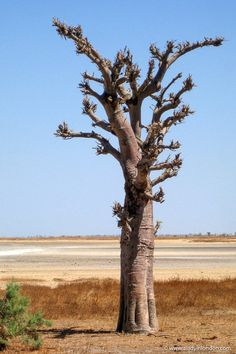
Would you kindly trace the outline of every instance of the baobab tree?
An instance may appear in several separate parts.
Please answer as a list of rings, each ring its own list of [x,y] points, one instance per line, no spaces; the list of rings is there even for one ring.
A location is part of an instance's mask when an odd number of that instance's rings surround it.
[[[179,153],[163,158],[167,152],[171,153],[180,149],[180,143],[176,141],[166,142],[166,136],[171,129],[193,113],[189,106],[182,104],[182,96],[193,88],[194,84],[191,75],[187,77],[175,93],[171,91],[173,87],[181,78],[183,74],[179,73],[168,83],[163,83],[167,71],[180,57],[195,49],[210,46],[221,46],[223,38],[205,38],[201,41],[177,43],[168,40],[166,47],[162,52],[154,43],[149,48],[151,55],[145,78],[141,81],[141,70],[135,62],[129,49],[119,50],[113,62],[101,55],[84,35],[81,26],[68,26],[57,19],[53,19],[53,24],[61,36],[74,42],[77,54],[84,54],[95,66],[98,74],[83,72],[83,79],[79,86],[84,96],[83,103],[83,114],[87,115],[92,122],[93,129],[88,132],[74,131],[69,128],[66,121],[59,125],[55,135],[64,139],[83,138],[94,139],[97,143],[97,155],[111,154],[121,167],[123,173],[125,195],[124,204],[114,203],[113,214],[118,218],[118,225],[121,229],[121,266],[120,289],[120,305],[117,331],[133,332],[138,333],[154,331],[158,330],[153,283],[153,264],[154,238],[159,226],[153,224],[153,202],[163,203],[164,199],[164,191],[160,185],[166,180],[176,176],[182,164],[182,160]],[[148,98],[153,100],[154,105],[148,123],[142,118],[142,106],[144,102]],[[103,107],[106,119],[100,118],[96,113],[97,103],[91,101],[91,96]],[[96,130],[97,128],[112,136],[117,143],[111,143],[108,138]],[[154,190],[158,186],[160,190]]]

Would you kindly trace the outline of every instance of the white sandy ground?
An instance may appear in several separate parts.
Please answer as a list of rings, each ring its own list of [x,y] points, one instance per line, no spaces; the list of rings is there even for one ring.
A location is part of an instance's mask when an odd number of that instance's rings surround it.
[[[119,279],[119,240],[77,239],[49,239],[37,240],[28,239],[20,240],[0,239],[0,286],[4,286],[6,282],[13,279],[26,282],[55,286],[61,282],[77,280],[88,278],[110,278]],[[236,242],[232,241],[224,242],[194,242],[191,239],[161,240],[156,239],[155,246],[154,276],[156,280],[165,280],[178,277],[182,279],[197,278],[203,278],[220,279],[228,277],[236,277]]]

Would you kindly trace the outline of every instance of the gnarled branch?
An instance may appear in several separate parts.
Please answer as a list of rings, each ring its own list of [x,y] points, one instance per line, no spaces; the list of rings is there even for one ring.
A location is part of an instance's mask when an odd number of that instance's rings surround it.
[[[215,47],[222,45],[224,38],[222,37],[216,37],[215,39],[211,38],[204,38],[204,40],[202,41],[196,41],[198,42],[191,43],[187,41],[176,45],[177,50],[171,57],[169,61],[169,66],[174,62],[181,56],[195,49],[207,46],[217,46]]]
[[[167,132],[172,125],[176,125],[177,123],[181,123],[186,117],[194,113],[195,112],[189,109],[191,108],[187,105],[183,105],[180,109],[179,111],[175,111],[173,112],[173,116],[167,117],[163,122],[163,127],[167,129],[166,130]]]
[[[57,19],[53,18],[53,24],[57,29],[57,31],[62,37],[71,39],[75,42],[77,54],[83,54],[87,56],[94,64],[96,64],[102,75],[104,79],[104,85],[107,92],[111,91],[112,87],[110,73],[111,64],[110,61],[104,58],[99,54],[88,40],[83,34],[81,26],[68,26]]]
[[[137,94],[138,86],[137,79],[138,79],[140,75],[140,71],[139,67],[135,64],[133,62],[133,57],[129,49],[127,48],[126,47],[123,51],[119,51],[116,56],[116,58],[111,70],[111,77],[113,82],[114,82],[117,88],[119,86],[123,97],[124,96],[123,91],[124,93],[124,87],[120,87],[122,85],[125,83],[129,83],[130,87],[134,96],[135,95]],[[124,69],[124,73],[120,73],[122,69]],[[127,90],[125,90],[126,94],[125,94],[127,97]],[[128,98],[132,97],[132,95]]]
[[[86,80],[82,81],[79,85],[79,89],[80,88],[82,93],[85,95],[89,95],[94,97],[103,105],[105,104],[103,96],[98,94],[97,92],[93,90],[89,84],[88,80]]]
[[[179,142],[179,141],[174,142],[173,139],[169,145],[160,144],[156,147],[158,147],[158,149],[164,150],[166,149],[174,151],[175,150],[179,149],[181,145]]]
[[[173,41],[168,41],[164,52],[161,52],[155,45],[151,45],[149,48],[153,58],[159,61],[159,68],[157,72],[149,84],[145,88],[142,92],[140,92],[142,100],[160,90],[162,81],[168,68],[181,56],[195,49],[207,46],[220,46],[223,42],[224,39],[221,37],[217,37],[214,39],[210,38],[206,38],[202,41],[194,42],[195,43],[186,42],[177,44]]]
[[[168,157],[165,162],[159,163],[153,165],[148,169],[151,171],[156,171],[166,169],[172,169],[177,168],[179,169],[182,165],[182,159],[180,158],[180,154],[176,154],[174,159],[171,162],[169,157]]]
[[[149,192],[145,192],[144,194],[147,199],[152,200],[156,202],[163,203],[164,201],[164,195],[165,195],[163,190],[162,187],[160,187],[158,192],[154,193],[156,194],[152,194]]]
[[[169,100],[165,100],[163,103],[164,97],[164,96],[167,91],[175,82],[176,81],[180,78],[182,77],[182,73],[180,73],[176,75],[167,86],[161,89],[160,95],[157,95],[159,96],[153,94],[152,96],[151,94],[151,98],[153,98],[157,103],[157,107],[161,107],[164,102],[168,101]]]
[[[84,79],[85,80],[89,80],[102,84],[104,84],[104,80],[102,78],[98,78],[93,75],[91,75],[86,72],[85,71],[82,75]]]
[[[91,119],[93,122],[93,126],[95,127],[97,126],[113,134],[116,134],[112,131],[110,123],[104,120],[102,120],[95,114],[97,106],[97,105],[91,102],[90,101],[86,96],[83,100],[83,109],[82,113],[88,115]]]
[[[176,94],[172,93],[169,96],[169,103],[163,105],[160,103],[164,101],[163,100],[161,96],[161,100],[158,100],[156,107],[153,112],[153,115],[152,122],[157,122],[161,119],[162,114],[169,110],[175,109],[181,102],[181,96],[186,92],[191,90],[194,86],[194,84],[190,75],[183,83],[182,87]],[[174,80],[173,78],[174,82],[177,77],[176,77]]]
[[[152,170],[160,170],[165,169],[165,171],[158,177],[153,180],[152,179],[151,185],[154,186],[163,182],[167,179],[172,177],[177,176],[179,170],[182,165],[182,159],[180,159],[180,154],[178,154],[174,157],[176,158],[170,162],[169,161],[163,162],[165,163],[157,164],[155,165],[150,168]]]
[[[91,138],[97,140],[99,144],[97,148],[97,154],[110,154],[120,162],[121,162],[120,153],[120,152],[113,147],[108,140],[101,135],[93,131],[91,132],[75,132],[69,129],[67,123],[63,122],[63,123],[59,125],[57,131],[55,132],[55,136],[60,137],[61,137],[66,140],[74,138]]]
[[[143,91],[151,81],[153,78],[153,73],[155,66],[155,62],[152,58],[149,62],[148,72],[147,73],[146,78],[143,82],[139,89],[139,93],[142,93]]]

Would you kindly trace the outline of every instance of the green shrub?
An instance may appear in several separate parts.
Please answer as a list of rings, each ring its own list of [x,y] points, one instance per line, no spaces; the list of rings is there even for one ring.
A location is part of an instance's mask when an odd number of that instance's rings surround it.
[[[13,283],[9,283],[7,286],[4,298],[0,300],[0,350],[5,349],[10,343],[11,338],[19,337],[23,343],[30,345],[33,349],[37,349],[43,344],[37,330],[44,325],[49,326],[52,324],[43,318],[43,314],[40,312],[33,314],[29,312],[29,302],[28,298],[21,295],[20,292],[20,285]]]

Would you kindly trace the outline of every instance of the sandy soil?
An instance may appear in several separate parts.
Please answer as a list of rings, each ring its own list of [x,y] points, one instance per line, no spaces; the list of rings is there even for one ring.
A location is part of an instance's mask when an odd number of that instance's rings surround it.
[[[54,286],[61,282],[70,281],[82,278],[119,278],[119,240],[77,239],[35,239],[14,240],[0,239],[0,286],[2,286],[11,279],[33,282]],[[160,279],[164,280],[176,277],[188,279],[189,278],[204,278],[221,279],[227,277],[236,277],[236,244],[234,241],[210,242],[196,242],[192,239],[178,239],[158,240],[157,238],[155,248],[154,275],[156,280]]]
[[[160,331],[153,335],[148,336],[116,334],[114,331],[115,325],[115,321],[111,319],[106,321],[102,320],[84,321],[76,321],[70,320],[58,321],[54,321],[53,327],[49,330],[41,331],[44,343],[43,348],[39,351],[33,352],[38,354],[55,353],[92,354],[145,354],[168,353],[180,352],[183,353],[236,353],[236,334],[235,315],[226,312],[218,313],[210,312],[210,313],[197,314],[191,313],[191,315],[183,314],[160,317]],[[6,354],[15,353],[19,351],[21,353],[31,353],[20,346],[15,345],[14,350],[6,351]]]

